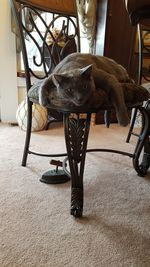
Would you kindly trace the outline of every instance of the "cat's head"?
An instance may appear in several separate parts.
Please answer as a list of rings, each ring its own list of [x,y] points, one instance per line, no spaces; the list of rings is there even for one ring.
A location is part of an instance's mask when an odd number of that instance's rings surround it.
[[[92,93],[95,88],[95,85],[93,80],[92,71],[92,65],[89,65],[85,67],[84,68],[72,70],[68,70],[68,73],[61,73],[63,74],[54,73],[50,75],[50,78],[47,78],[41,89],[42,93],[42,98],[45,95],[49,96],[48,95],[49,90],[53,83],[57,91],[57,92],[61,99],[63,99],[67,100],[77,106],[81,106],[85,104],[86,102],[90,97]]]

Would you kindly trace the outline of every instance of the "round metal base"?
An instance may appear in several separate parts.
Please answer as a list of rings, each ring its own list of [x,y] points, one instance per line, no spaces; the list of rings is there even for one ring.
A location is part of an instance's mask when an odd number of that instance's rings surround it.
[[[42,176],[40,180],[42,182],[48,184],[58,184],[65,183],[69,181],[70,181],[70,179],[63,170],[48,170],[50,171],[46,171]]]

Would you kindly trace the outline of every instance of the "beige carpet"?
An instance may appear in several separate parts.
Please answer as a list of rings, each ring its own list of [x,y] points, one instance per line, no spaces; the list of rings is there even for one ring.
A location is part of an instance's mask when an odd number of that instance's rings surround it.
[[[17,127],[13,127],[8,125],[0,124],[0,243],[0,267],[107,267],[146,267],[150,266],[150,173],[144,178],[138,177],[132,166],[132,160],[127,157],[115,154],[101,153],[91,153],[87,155],[84,179],[85,190],[84,205],[84,213],[82,219],[76,219],[69,214],[70,204],[70,182],[62,185],[47,185],[39,182],[42,172],[49,169],[49,159],[30,155],[28,159],[28,167],[20,167],[25,133]],[[130,144],[126,144],[125,140],[128,129],[117,126],[112,124],[109,130],[102,126],[93,126],[90,132],[89,147],[103,147],[123,149],[127,151],[132,151],[134,147],[135,139],[133,136]],[[48,152],[59,152],[64,151],[65,147],[62,127],[52,127],[49,131],[34,133],[32,141],[33,148]]]

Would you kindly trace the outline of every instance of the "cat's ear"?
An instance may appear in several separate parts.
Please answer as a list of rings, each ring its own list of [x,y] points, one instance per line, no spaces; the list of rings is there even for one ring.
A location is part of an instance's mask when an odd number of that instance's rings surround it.
[[[60,85],[61,85],[65,78],[65,76],[61,74],[52,74],[52,80],[55,86],[58,87]]]
[[[80,74],[82,77],[89,78],[91,77],[92,69],[92,65],[93,64],[89,65],[81,69]]]

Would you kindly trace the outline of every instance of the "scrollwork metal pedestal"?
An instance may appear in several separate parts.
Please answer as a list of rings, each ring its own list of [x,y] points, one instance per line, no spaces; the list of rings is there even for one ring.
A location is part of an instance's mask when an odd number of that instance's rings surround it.
[[[136,145],[135,150],[133,154],[133,166],[140,177],[141,176],[145,176],[150,165],[150,159],[149,161],[150,155],[150,147],[149,143],[150,125],[150,112],[148,108],[141,107],[139,109],[142,115],[142,126],[141,131],[138,137],[138,140]],[[139,160],[142,150],[143,149],[144,149],[143,156],[141,163],[140,165]]]
[[[65,132],[66,146],[67,150],[71,176],[72,187],[71,198],[71,215],[78,217],[82,216],[83,206],[83,177],[85,161],[88,137],[90,126],[91,114],[85,114],[86,118],[80,118],[80,114],[76,114],[76,118],[72,118],[70,114],[64,114],[64,122]]]
[[[150,143],[149,139],[150,129],[150,118],[149,120],[150,115],[149,110],[142,107],[138,108],[141,112],[143,120],[143,125],[133,154],[127,152],[115,150],[107,149],[87,149],[88,136],[90,127],[91,113],[84,113],[84,119],[79,112],[74,114],[68,113],[64,113],[64,125],[66,145],[69,164],[70,169],[71,183],[71,215],[78,217],[82,217],[83,207],[83,201],[84,195],[83,180],[84,169],[86,153],[89,152],[108,152],[121,154],[125,156],[131,157],[133,161],[133,166],[139,176],[145,176],[150,165]],[[143,147],[144,149],[143,158],[140,165],[139,160]]]

